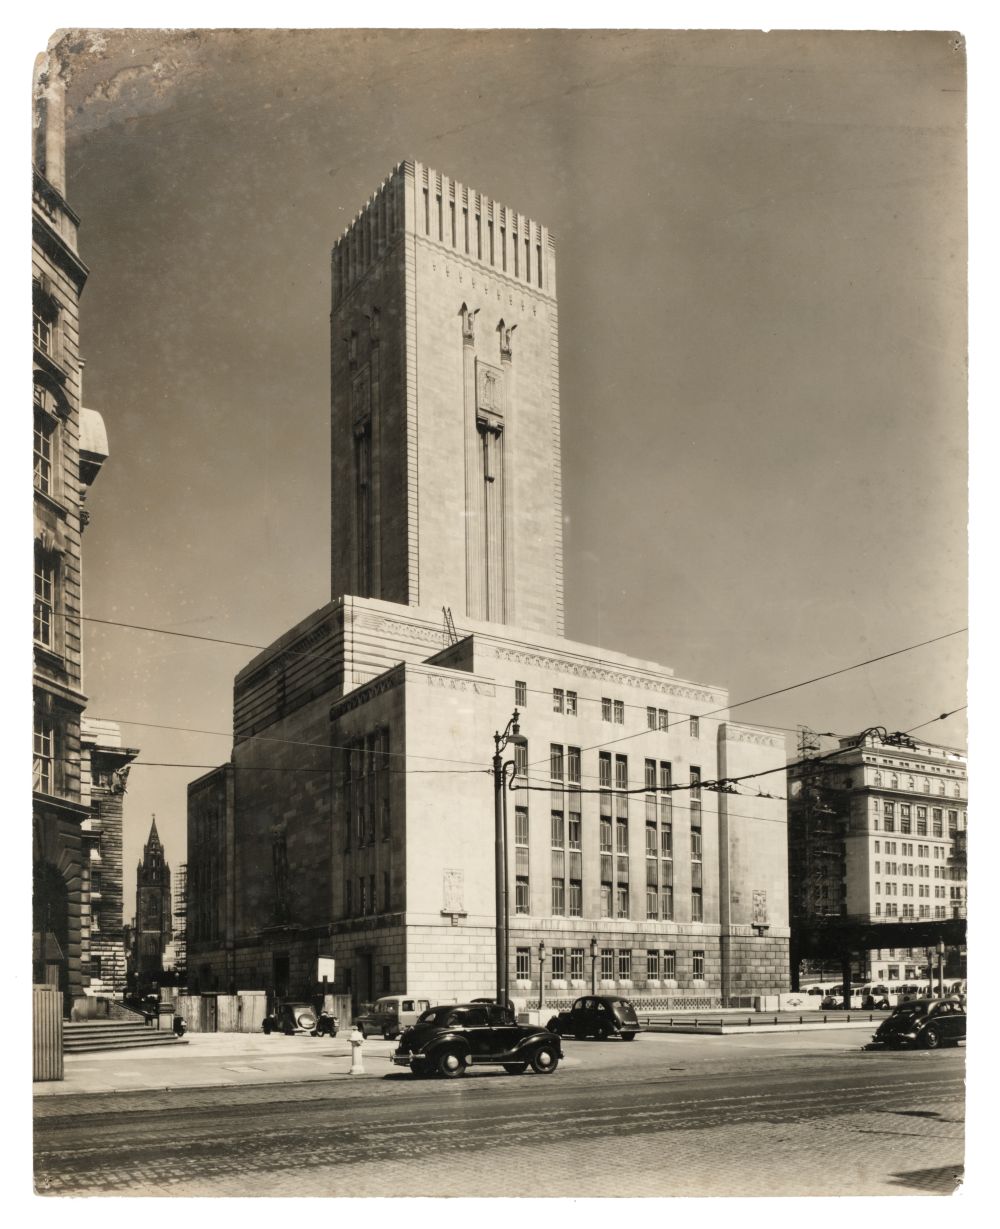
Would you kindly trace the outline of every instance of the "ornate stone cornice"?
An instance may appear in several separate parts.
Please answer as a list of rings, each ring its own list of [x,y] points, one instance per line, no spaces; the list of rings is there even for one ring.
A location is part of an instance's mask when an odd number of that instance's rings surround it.
[[[428,687],[468,692],[491,697],[496,695],[495,685],[485,681],[472,678],[464,678],[451,675],[446,676],[420,672],[426,679]]]
[[[750,744],[769,748],[784,749],[784,740],[779,736],[746,727],[736,726],[726,723],[726,741]]]

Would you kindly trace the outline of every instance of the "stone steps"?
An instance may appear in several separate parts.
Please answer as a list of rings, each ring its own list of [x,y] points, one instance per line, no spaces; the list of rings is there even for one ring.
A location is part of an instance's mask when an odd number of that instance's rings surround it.
[[[171,1030],[161,1029],[127,1021],[111,1019],[96,1021],[63,1022],[63,1053],[75,1053],[154,1046],[188,1044],[184,1040],[176,1037]]]

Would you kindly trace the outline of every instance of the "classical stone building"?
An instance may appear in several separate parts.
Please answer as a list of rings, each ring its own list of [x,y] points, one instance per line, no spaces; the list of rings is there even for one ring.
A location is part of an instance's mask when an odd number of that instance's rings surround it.
[[[82,673],[81,601],[81,534],[87,519],[83,498],[109,452],[101,416],[82,406],[81,383],[83,364],[79,351],[79,303],[88,272],[76,248],[79,219],[65,199],[64,90],[54,65],[36,78],[32,219],[33,393],[34,451],[33,788],[33,981],[60,986],[66,1012],[85,991],[85,885],[80,832],[90,813],[81,782],[80,720],[86,704]]]
[[[140,989],[162,978],[164,950],[173,937],[171,874],[157,830],[154,815],[142,858],[137,867],[136,904],[132,940],[132,951],[135,975]]]
[[[120,728],[116,723],[84,716],[81,722],[82,778],[83,796],[89,799],[89,815],[82,825],[83,914],[82,951],[91,994],[120,995],[125,991],[127,969],[124,935],[123,897],[123,840],[124,804],[129,766],[138,754],[138,749],[122,745]]]
[[[788,806],[790,923],[794,936],[799,928],[826,919],[886,925],[965,919],[967,904],[967,756],[957,749],[909,739],[899,746],[884,742],[878,732],[840,739],[836,751],[803,755],[788,768]],[[928,979],[933,962],[926,947],[890,943],[866,952],[856,973],[859,978],[887,984]],[[949,976],[964,976],[962,948],[950,952]]]
[[[784,766],[783,740],[728,718],[726,690],[677,678],[671,668],[564,639],[560,428],[555,247],[546,227],[415,162],[398,165],[333,249],[332,327],[332,598],[255,658],[236,678],[232,761],[190,784],[188,809],[189,981],[204,988],[235,985],[311,993],[318,954],[337,960],[337,989],[362,1003],[385,991],[413,990],[452,999],[495,989],[493,736],[518,708],[527,745],[517,751],[515,787],[508,795],[509,975],[515,998],[538,1001],[542,942],[546,1002],[568,998],[593,979],[645,1001],[713,1005],[786,988],[788,947],[784,802],[711,789],[716,780]]]

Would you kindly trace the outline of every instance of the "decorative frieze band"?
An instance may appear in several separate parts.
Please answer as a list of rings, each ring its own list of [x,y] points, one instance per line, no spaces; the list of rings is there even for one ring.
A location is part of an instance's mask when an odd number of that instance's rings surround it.
[[[727,696],[704,689],[667,681],[656,680],[629,672],[606,667],[592,666],[562,658],[521,650],[499,648],[495,650],[496,659],[534,666],[579,677],[601,680],[667,695],[721,705],[727,702]]]
[[[744,743],[766,747],[784,749],[784,740],[779,736],[762,732],[758,730],[740,726],[733,726],[727,722],[725,735],[726,741]]]
[[[371,683],[352,692],[342,700],[331,706],[330,713],[331,720],[335,720],[364,705],[381,695],[399,686],[404,678],[404,668],[400,666]]]

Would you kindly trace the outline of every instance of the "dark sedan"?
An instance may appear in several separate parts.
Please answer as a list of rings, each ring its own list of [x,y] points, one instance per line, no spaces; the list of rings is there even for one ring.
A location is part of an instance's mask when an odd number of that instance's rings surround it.
[[[548,1074],[555,1070],[562,1056],[559,1037],[538,1026],[520,1026],[511,1010],[496,1005],[472,1003],[434,1007],[423,1013],[415,1024],[404,1030],[392,1059],[394,1064],[407,1067],[416,1076],[440,1075],[447,1078],[460,1077],[470,1066],[501,1065],[510,1074],[522,1074],[530,1066],[535,1073]]]
[[[561,1012],[549,1021],[548,1029],[563,1036],[572,1036],[578,1039],[594,1036],[600,1040],[619,1035],[623,1041],[632,1041],[641,1028],[633,1005],[628,999],[617,996],[583,996],[577,1000],[569,1010]]]
[[[957,1044],[966,1037],[966,1012],[957,999],[925,999],[911,1000],[901,1004],[881,1023],[868,1048],[921,1046],[930,1050],[945,1044]]]

